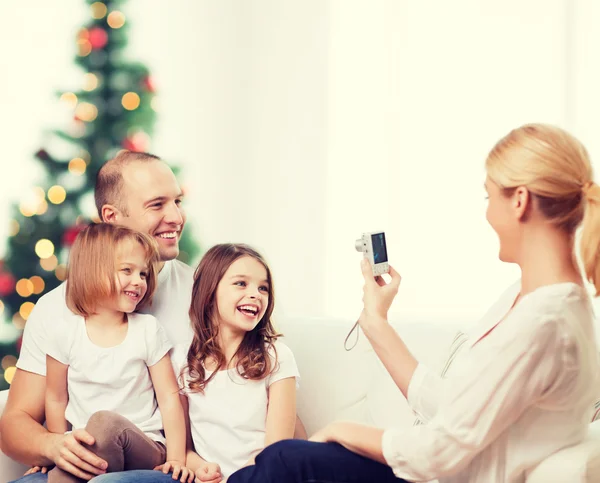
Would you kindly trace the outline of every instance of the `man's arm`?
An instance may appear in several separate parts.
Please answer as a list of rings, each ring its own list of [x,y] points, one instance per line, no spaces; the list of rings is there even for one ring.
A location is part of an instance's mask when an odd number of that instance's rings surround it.
[[[68,435],[49,433],[42,425],[44,418],[45,388],[45,377],[37,374],[17,369],[10,388],[8,400],[0,422],[0,432],[2,451],[11,458],[32,466],[42,466],[55,465],[76,476],[88,480],[94,476],[105,473],[107,463],[82,446],[81,442],[92,446],[94,439],[85,430],[79,429]]]
[[[49,434],[42,425],[44,418],[45,384],[45,377],[37,374],[17,369],[10,388],[8,400],[0,421],[0,437],[2,441],[2,451],[10,457],[16,460],[32,466],[45,466],[54,464],[48,456],[48,449],[56,435]]]

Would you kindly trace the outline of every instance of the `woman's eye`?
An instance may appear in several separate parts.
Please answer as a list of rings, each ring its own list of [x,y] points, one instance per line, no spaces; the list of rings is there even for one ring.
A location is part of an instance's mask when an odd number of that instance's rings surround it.
[[[121,271],[125,273],[131,273],[131,269],[129,268],[123,268]]]

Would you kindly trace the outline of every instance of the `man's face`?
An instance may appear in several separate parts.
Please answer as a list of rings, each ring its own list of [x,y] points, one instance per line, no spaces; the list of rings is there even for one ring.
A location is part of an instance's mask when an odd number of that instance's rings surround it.
[[[161,260],[165,261],[175,259],[179,253],[179,241],[186,218],[181,205],[183,193],[171,169],[163,161],[152,161],[150,162],[134,162],[124,167],[122,172],[123,180],[123,189],[121,196],[127,215],[120,213],[115,221],[122,225],[147,233],[154,237],[158,244]]]

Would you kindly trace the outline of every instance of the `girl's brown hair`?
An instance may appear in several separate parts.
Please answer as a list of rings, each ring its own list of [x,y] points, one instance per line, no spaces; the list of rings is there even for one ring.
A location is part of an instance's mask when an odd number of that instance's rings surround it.
[[[271,321],[274,304],[274,292],[271,273],[267,264],[260,254],[252,248],[244,244],[221,244],[213,247],[206,252],[195,271],[191,305],[189,313],[194,336],[187,357],[187,365],[183,370],[189,372],[189,381],[187,385],[191,391],[202,392],[219,370],[223,369],[227,362],[224,354],[218,343],[219,325],[216,293],[219,283],[232,263],[244,256],[252,257],[263,265],[266,271],[269,294],[267,307],[263,316],[255,328],[245,334],[242,342],[233,357],[238,373],[245,379],[260,380],[271,374],[276,363],[276,352],[274,342],[281,335],[276,332]],[[215,370],[207,378],[204,364],[208,358],[216,362]],[[271,350],[275,355],[274,365],[269,354]]]
[[[138,243],[145,251],[148,271],[146,277],[147,289],[145,295],[136,307],[136,311],[150,304],[156,287],[156,266],[159,261],[158,247],[155,240],[148,235],[126,227],[105,223],[87,225],[78,235],[70,251],[67,276],[66,295],[67,307],[76,314],[86,317],[96,313],[97,302],[109,299],[115,296],[119,291],[116,280],[118,249],[126,242]]]
[[[542,124],[528,124],[514,130],[499,141],[489,154],[486,163],[487,176],[510,196],[518,186],[526,187],[549,222],[573,235],[579,225],[583,224],[580,244],[582,260],[586,278],[595,285],[596,295],[600,295],[600,188],[593,180],[593,174],[588,152],[580,141],[564,130],[555,126]]]

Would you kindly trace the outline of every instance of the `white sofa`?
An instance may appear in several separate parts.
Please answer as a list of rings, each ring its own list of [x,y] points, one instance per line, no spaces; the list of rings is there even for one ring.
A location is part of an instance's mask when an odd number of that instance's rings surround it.
[[[310,434],[329,422],[338,419],[354,420],[383,427],[394,425],[413,425],[414,418],[404,399],[378,361],[362,333],[357,346],[348,353],[344,348],[344,338],[354,322],[346,320],[315,319],[289,319],[278,325],[285,335],[285,341],[294,351],[301,375],[298,411]],[[591,425],[588,440],[577,446],[565,449],[551,456],[532,471],[527,480],[528,483],[577,483],[600,482],[600,427],[599,422]],[[449,345],[460,326],[454,323],[431,323],[421,322],[398,324],[396,328],[418,359],[433,367],[440,367],[446,356]],[[25,468],[0,453],[0,483],[7,482],[21,474]],[[0,393],[0,412],[7,394]]]

